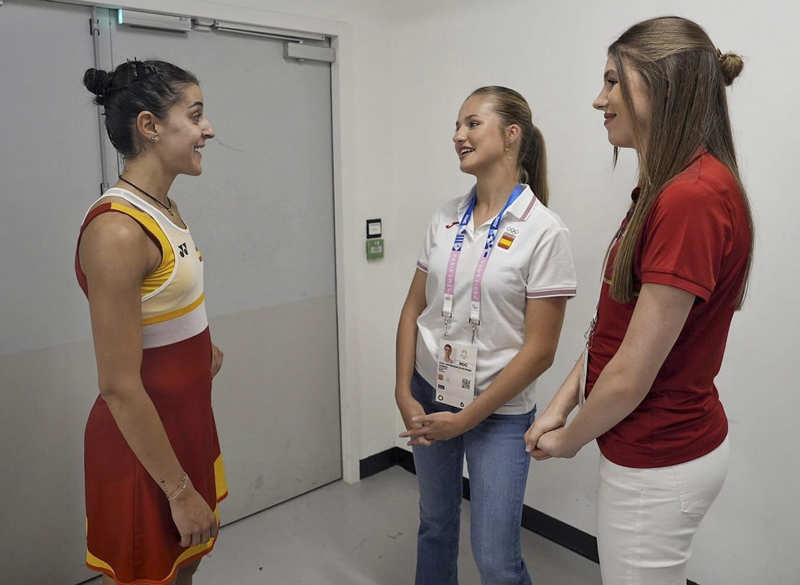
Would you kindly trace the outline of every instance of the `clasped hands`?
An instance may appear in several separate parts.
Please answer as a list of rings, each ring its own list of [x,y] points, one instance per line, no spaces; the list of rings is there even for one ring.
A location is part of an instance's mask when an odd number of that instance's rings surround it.
[[[409,439],[408,445],[431,446],[437,441],[444,441],[458,436],[469,430],[462,413],[455,413],[447,411],[426,414],[420,403],[413,399],[402,404],[400,408],[407,430],[398,436]],[[524,436],[527,451],[535,460],[545,460],[551,458],[572,458],[580,448],[571,446],[567,438],[565,417],[544,412],[527,431]]]
[[[444,441],[459,436],[468,430],[460,413],[455,413],[446,411],[427,414],[423,413],[413,415],[406,423],[407,430],[398,436],[409,439],[408,445],[416,445],[429,446],[438,441]]]
[[[581,446],[571,446],[565,425],[567,421],[565,417],[545,412],[542,416],[536,419],[534,423],[524,435],[526,450],[533,458],[540,461],[552,458],[573,458]]]

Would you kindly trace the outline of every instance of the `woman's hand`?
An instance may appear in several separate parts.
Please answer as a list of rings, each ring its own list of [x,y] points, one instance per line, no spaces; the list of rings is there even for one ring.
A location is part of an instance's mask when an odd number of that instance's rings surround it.
[[[412,441],[419,437],[423,437],[428,440],[433,439],[439,441],[444,441],[459,436],[468,430],[463,418],[462,413],[442,412],[437,412],[426,415],[414,416],[411,421],[415,426],[400,435],[402,437],[410,437]]]
[[[549,458],[540,451],[537,446],[540,437],[544,434],[560,428],[564,426],[566,422],[566,417],[546,411],[539,417],[537,417],[534,423],[523,436],[526,444],[526,450],[533,457],[539,460]]]
[[[212,378],[215,377],[220,370],[222,366],[224,355],[222,351],[218,347],[212,343],[212,353],[211,372]]]
[[[407,431],[414,429],[422,429],[422,424],[414,422],[415,418],[426,415],[424,409],[420,403],[411,396],[409,392],[407,397],[398,400],[398,406]],[[423,435],[410,438],[408,445],[416,445],[429,446],[436,441]],[[400,437],[409,437],[406,432],[400,435]]]
[[[576,448],[570,445],[567,436],[566,427],[562,427],[545,433],[538,438],[537,445],[537,449],[531,453],[532,457],[537,460],[543,460],[551,457],[564,458],[571,458],[575,456],[581,447]]]
[[[200,494],[190,484],[180,495],[170,502],[172,518],[181,538],[180,545],[185,548],[205,543],[217,536],[219,527],[216,517],[214,513]]]

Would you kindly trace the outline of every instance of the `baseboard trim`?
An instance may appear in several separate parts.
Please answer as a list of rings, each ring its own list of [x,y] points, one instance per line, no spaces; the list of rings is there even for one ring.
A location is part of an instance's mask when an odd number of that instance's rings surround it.
[[[522,527],[574,552],[579,555],[596,563],[599,562],[596,537],[524,504],[523,508]],[[362,479],[370,476],[395,466],[399,466],[415,475],[415,468],[412,453],[399,447],[394,447],[360,461],[360,474]],[[469,479],[463,477],[463,497],[468,500],[470,496]],[[699,584],[687,579],[687,585],[697,585]]]
[[[395,466],[399,466],[412,473],[416,473],[413,461],[413,455],[409,452],[399,447],[394,447],[360,460],[360,478],[364,479]]]

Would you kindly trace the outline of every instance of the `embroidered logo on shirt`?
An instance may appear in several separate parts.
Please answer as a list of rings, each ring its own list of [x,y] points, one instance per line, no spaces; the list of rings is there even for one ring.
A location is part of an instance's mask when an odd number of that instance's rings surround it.
[[[186,243],[182,243],[178,246],[179,250],[179,253],[181,257],[185,257],[188,253],[188,247]]]
[[[460,223],[459,221],[455,221],[455,222],[449,224],[445,226],[445,229],[449,229],[456,225]]]
[[[506,231],[499,240],[497,244],[498,247],[506,250],[510,248],[513,243],[515,239],[515,235],[512,234],[508,231]]]

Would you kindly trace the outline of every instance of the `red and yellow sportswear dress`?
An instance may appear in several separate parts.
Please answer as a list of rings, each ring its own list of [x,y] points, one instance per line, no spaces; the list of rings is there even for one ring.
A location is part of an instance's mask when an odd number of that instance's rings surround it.
[[[156,208],[127,190],[113,188],[107,191],[85,218],[80,232],[98,215],[109,212],[123,213],[136,220],[161,249],[162,261],[159,267],[145,279],[141,287],[143,356],[141,370],[143,384],[161,419],[173,449],[194,487],[218,516],[217,504],[228,494],[211,402],[211,369],[212,349],[204,300],[202,258],[188,230],[174,224]],[[124,439],[102,397],[98,397],[91,410],[85,432],[85,478],[87,525],[87,566],[111,577],[120,585],[159,585],[171,582],[179,567],[211,551],[216,540],[188,548],[181,547],[179,534],[172,520],[168,500],[141,464]],[[76,273],[81,288],[87,293],[87,283],[76,252]],[[102,201],[109,196],[126,200],[130,205],[114,200]]]

